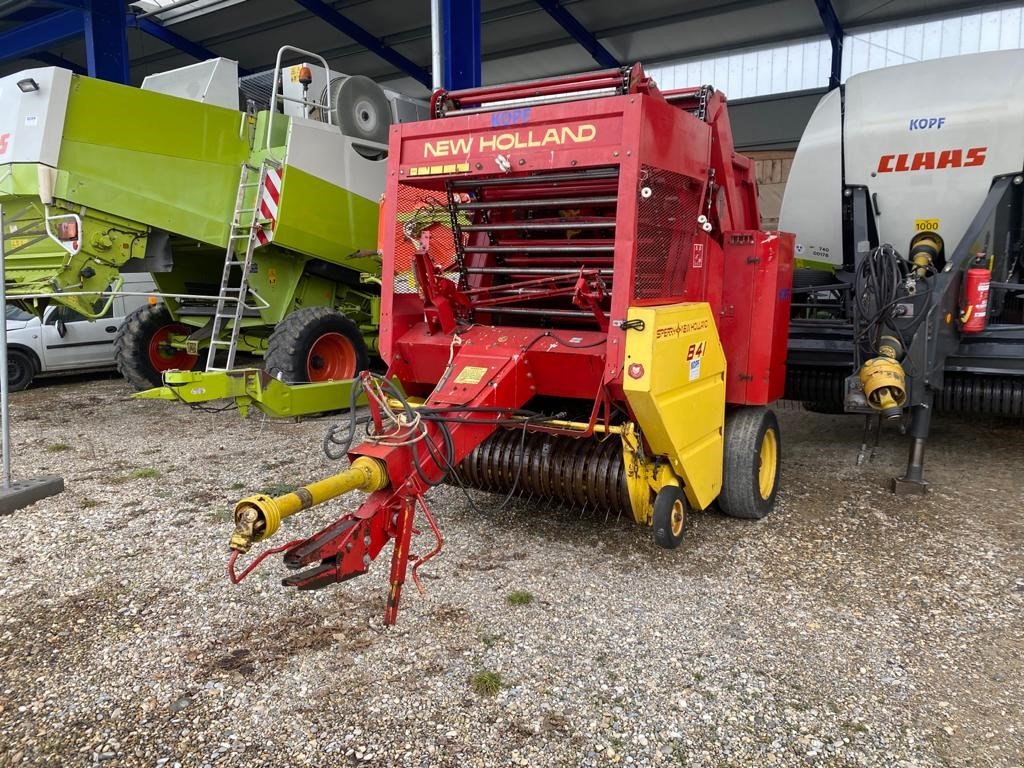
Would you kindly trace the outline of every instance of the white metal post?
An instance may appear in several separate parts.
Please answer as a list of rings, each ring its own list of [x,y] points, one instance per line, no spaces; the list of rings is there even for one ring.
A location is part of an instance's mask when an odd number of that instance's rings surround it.
[[[5,252],[4,241],[6,232],[3,217],[3,208],[0,204],[0,304],[3,308],[3,315],[0,321],[0,418],[2,418],[2,452],[3,476],[2,480],[4,489],[10,488],[11,482],[9,409],[9,386],[7,352],[7,332],[5,270]]]
[[[431,33],[432,53],[431,64],[432,90],[436,91],[442,87],[442,62],[441,39],[442,32],[441,25],[440,0],[431,0]]]

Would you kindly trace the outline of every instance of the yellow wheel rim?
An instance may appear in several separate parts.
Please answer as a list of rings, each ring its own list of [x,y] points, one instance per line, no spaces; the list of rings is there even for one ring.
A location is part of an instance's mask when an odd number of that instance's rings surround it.
[[[778,456],[778,443],[776,434],[774,429],[768,429],[763,437],[760,449],[760,464],[758,476],[759,490],[763,500],[768,500],[772,494],[776,483]]]
[[[671,515],[671,530],[673,537],[679,537],[682,533],[685,521],[685,508],[682,500],[676,500],[673,504]]]

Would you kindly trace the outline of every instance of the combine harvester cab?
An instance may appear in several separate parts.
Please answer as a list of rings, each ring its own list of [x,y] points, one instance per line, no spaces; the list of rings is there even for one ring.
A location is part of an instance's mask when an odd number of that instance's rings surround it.
[[[766,406],[783,393],[793,238],[785,233],[760,231],[753,163],[734,152],[724,96],[709,86],[662,94],[639,65],[555,79],[433,95],[434,119],[395,127],[392,134],[380,245],[384,257],[381,355],[389,364],[388,377],[360,376],[373,416],[364,441],[354,445],[356,420],[328,432],[327,456],[350,459],[350,469],[276,499],[258,495],[238,502],[229,573],[237,582],[270,552],[285,551],[286,566],[298,570],[284,584],[312,590],[364,573],[389,541],[395,542],[385,622],[394,622],[408,566],[416,568],[440,550],[441,538],[423,496],[432,485],[446,481],[508,495],[520,493],[649,526],[659,547],[680,546],[688,513],[716,503],[733,517],[761,518],[772,509],[778,487],[780,446],[777,420]],[[243,573],[233,572],[237,556],[279,529],[282,518],[353,489],[370,493],[361,506],[310,538],[265,551]],[[419,514],[436,536],[432,551],[412,557],[413,520]]]
[[[107,83],[54,68],[28,70],[0,80],[0,201],[4,209],[7,283],[10,300],[36,313],[55,300],[87,316],[101,316],[111,293],[121,288],[121,272],[151,272],[164,302],[142,309],[126,322],[116,344],[120,370],[139,389],[160,385],[166,370],[205,370],[187,390],[177,386],[169,398],[205,401],[212,394],[245,395],[238,382],[269,382],[266,374],[235,372],[236,353],[266,356],[273,375],[288,382],[348,380],[364,367],[376,346],[380,264],[376,249],[378,202],[383,191],[388,129],[398,108],[415,111],[415,104],[388,94],[365,78],[328,77],[326,63],[306,51],[282,49],[275,72],[245,78],[240,85],[248,108],[240,112],[236,64],[220,59],[148,78],[142,89]],[[284,67],[287,55],[321,62]],[[332,401],[344,396],[334,387]]]
[[[822,98],[803,135],[793,163],[781,211],[781,226],[795,233],[797,265],[789,349],[787,395],[817,409],[868,414],[863,460],[878,437],[881,419],[908,419],[912,440],[906,472],[891,484],[895,492],[924,493],[923,456],[933,410],[1024,417],[1024,134],[1024,51],[1001,51],[912,63],[858,74]]]

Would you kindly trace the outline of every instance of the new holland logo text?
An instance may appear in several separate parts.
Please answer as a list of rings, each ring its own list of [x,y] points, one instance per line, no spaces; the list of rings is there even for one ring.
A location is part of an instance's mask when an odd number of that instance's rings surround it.
[[[657,329],[655,337],[659,340],[669,338],[707,329],[709,327],[709,323],[707,319],[684,323],[679,323],[673,326],[665,326]]]
[[[443,139],[424,143],[424,158],[465,156],[474,151],[480,152],[552,147],[592,142],[597,136],[597,127],[592,124],[586,123],[581,125],[520,130],[469,137]]]
[[[950,168],[962,168],[982,166],[986,159],[987,147],[974,147],[967,149],[951,149],[936,151],[925,151],[913,153],[887,154],[880,157],[876,173],[904,172],[927,170],[938,170]]]

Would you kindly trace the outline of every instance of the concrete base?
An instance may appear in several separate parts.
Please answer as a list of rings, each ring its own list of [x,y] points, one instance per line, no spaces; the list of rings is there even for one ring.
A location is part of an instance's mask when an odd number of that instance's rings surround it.
[[[64,483],[63,478],[52,476],[41,476],[34,478],[12,482],[9,488],[0,488],[0,515],[9,514],[44,498],[58,494],[64,490]]]

